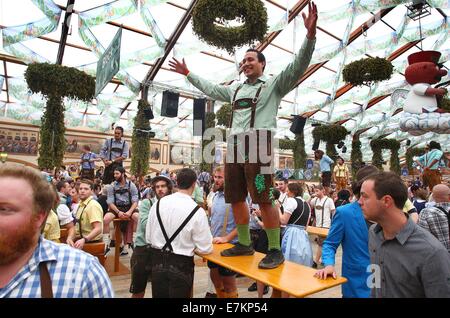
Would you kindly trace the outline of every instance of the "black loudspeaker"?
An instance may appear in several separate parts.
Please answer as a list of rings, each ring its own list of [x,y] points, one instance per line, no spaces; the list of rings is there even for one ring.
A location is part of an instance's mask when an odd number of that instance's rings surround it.
[[[161,116],[166,117],[177,117],[178,113],[179,95],[179,93],[172,92],[168,91],[164,91],[163,94],[162,102],[161,107]]]
[[[152,110],[149,106],[148,108],[144,109],[144,115],[147,120],[149,120],[154,119],[154,115]]]
[[[410,146],[411,142],[411,140],[407,139],[406,144],[406,146]]]
[[[299,116],[295,116],[291,126],[290,129],[291,132],[295,134],[302,133],[306,122],[306,118],[304,117]]]
[[[206,99],[202,98],[204,99],[194,99],[193,106],[193,135],[196,136],[202,136],[205,130],[205,117],[206,103]]]
[[[342,153],[346,153],[347,149],[348,148],[344,145],[342,148]]]
[[[315,141],[312,147],[313,152],[314,151],[319,149],[320,141]]]
[[[206,99],[204,98],[200,99],[194,99],[193,108],[193,113],[194,119],[202,119],[202,121],[205,117],[206,103]]]

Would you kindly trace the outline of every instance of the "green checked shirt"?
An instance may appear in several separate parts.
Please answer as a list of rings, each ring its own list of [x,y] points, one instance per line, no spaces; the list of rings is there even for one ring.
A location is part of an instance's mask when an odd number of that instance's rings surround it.
[[[243,84],[235,83],[229,86],[219,85],[214,84],[190,72],[186,78],[197,88],[213,99],[231,103],[236,90],[241,84],[242,86],[237,95],[236,100],[244,98],[254,98],[260,86],[262,85],[262,90],[260,94],[256,108],[256,112],[254,129],[263,129],[274,130],[276,126],[278,107],[283,97],[292,90],[309,65],[314,49],[316,40],[310,40],[306,38],[301,48],[293,61],[283,70],[277,75],[270,78],[263,75],[253,84],[249,84],[246,80]],[[235,134],[250,131],[251,108],[234,111],[231,134]]]

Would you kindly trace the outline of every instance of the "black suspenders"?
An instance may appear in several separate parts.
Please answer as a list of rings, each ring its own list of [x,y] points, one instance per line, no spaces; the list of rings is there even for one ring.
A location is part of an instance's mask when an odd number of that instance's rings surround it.
[[[186,225],[198,210],[199,210],[200,206],[196,206],[191,212],[188,216],[174,233],[170,238],[169,238],[165,229],[162,222],[159,209],[159,205],[161,200],[160,198],[157,202],[156,212],[159,224],[166,242],[166,244],[162,247],[161,251],[166,251],[168,250],[173,253],[173,248],[171,244],[181,231]]]

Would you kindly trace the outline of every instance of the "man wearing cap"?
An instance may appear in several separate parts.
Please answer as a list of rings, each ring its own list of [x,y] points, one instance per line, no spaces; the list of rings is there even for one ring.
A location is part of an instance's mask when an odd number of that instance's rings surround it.
[[[246,255],[251,255],[255,252],[251,244],[249,228],[249,212],[245,200],[249,192],[253,202],[259,204],[269,240],[269,251],[259,264],[259,268],[268,269],[277,267],[285,261],[280,246],[280,225],[278,212],[273,206],[272,180],[273,168],[273,131],[276,127],[278,107],[283,97],[287,94],[297,85],[298,81],[309,65],[315,46],[315,42],[317,18],[317,7],[312,1],[308,5],[308,15],[302,14],[307,32],[305,41],[298,53],[290,64],[280,73],[272,78],[268,78],[263,75],[266,64],[264,55],[256,49],[248,49],[240,66],[247,79],[244,83],[237,83],[228,86],[222,85],[215,85],[190,72],[184,60],[180,61],[174,58],[169,63],[172,70],[186,76],[193,85],[211,98],[232,104],[232,113],[230,122],[231,134],[227,141],[227,156],[225,170],[225,197],[227,203],[231,203],[238,231],[238,242],[233,248],[222,250],[221,255],[227,257]],[[250,142],[245,141],[248,137]]]
[[[129,151],[129,146],[127,142],[122,139],[124,130],[121,126],[117,126],[114,131],[114,138],[106,139],[100,152],[100,157],[105,165],[105,169],[102,180],[104,184],[109,184],[114,181],[114,169],[117,167],[123,167],[123,160],[127,159]]]
[[[416,162],[423,168],[423,172],[422,177],[424,184],[428,185],[430,192],[432,191],[434,186],[441,183],[441,175],[439,171],[439,163],[443,155],[440,144],[432,140],[428,145],[429,151],[423,155],[418,158]]]
[[[150,247],[146,242],[146,227],[149,213],[152,203],[147,197],[142,202],[139,208],[139,221],[136,233],[135,246],[130,262],[131,272],[131,278],[130,293],[132,293],[132,298],[142,298],[144,297],[148,279],[151,277],[151,264]],[[164,196],[172,194],[172,190],[173,184],[168,177],[161,175],[151,179],[151,186],[158,200]]]

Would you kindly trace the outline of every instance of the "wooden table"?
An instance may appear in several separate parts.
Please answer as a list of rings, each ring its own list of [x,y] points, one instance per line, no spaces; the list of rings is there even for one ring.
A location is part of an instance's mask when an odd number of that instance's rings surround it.
[[[327,237],[329,230],[328,228],[324,228],[308,226],[306,230],[308,234],[321,236],[322,237]]]
[[[115,250],[113,264],[112,262],[112,258],[108,257],[105,263],[105,267],[107,271],[110,276],[116,276],[128,274],[130,273],[130,270],[124,265],[120,262],[120,248],[122,241],[122,234],[120,228],[121,222],[128,221],[127,219],[123,219],[115,218],[113,222],[115,230]]]
[[[280,297],[282,291],[296,297],[304,297],[344,283],[348,280],[342,276],[335,279],[328,277],[325,281],[314,277],[316,270],[312,268],[288,261],[286,261],[281,265],[274,269],[258,269],[258,262],[266,255],[258,252],[251,256],[223,257],[219,254],[223,250],[232,247],[232,244],[213,244],[213,250],[212,254],[204,255],[199,255],[205,259],[227,268],[268,285],[272,286],[274,290],[271,297]]]

